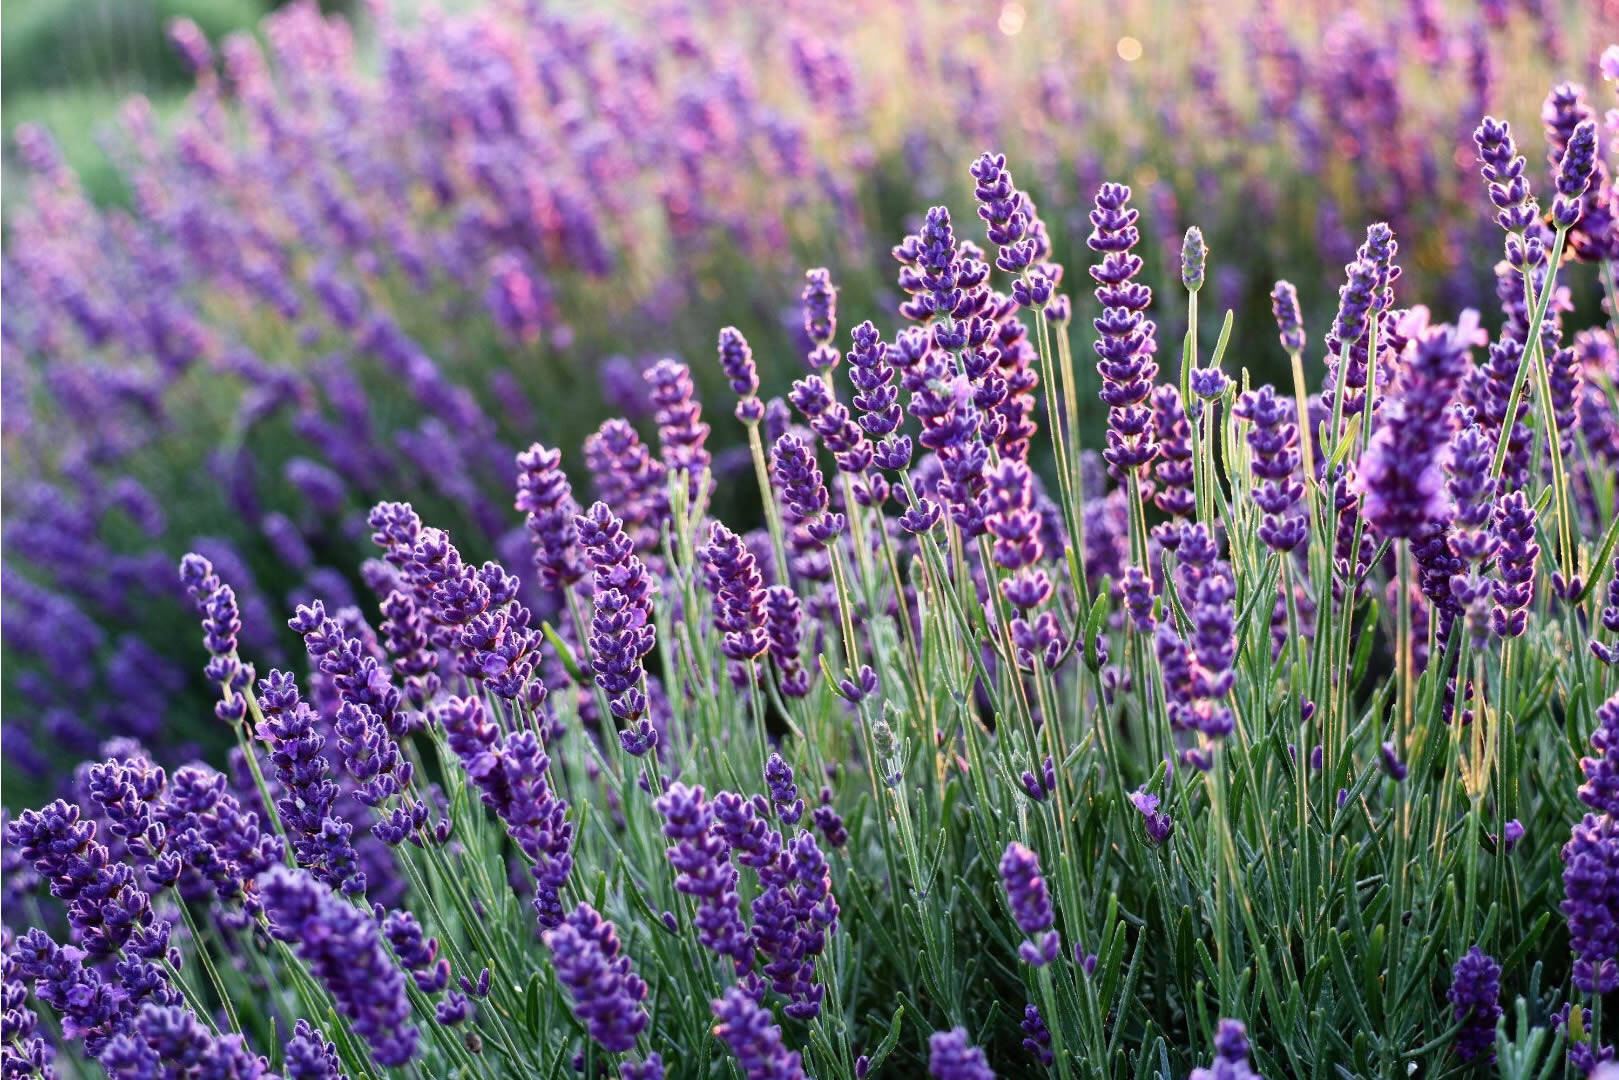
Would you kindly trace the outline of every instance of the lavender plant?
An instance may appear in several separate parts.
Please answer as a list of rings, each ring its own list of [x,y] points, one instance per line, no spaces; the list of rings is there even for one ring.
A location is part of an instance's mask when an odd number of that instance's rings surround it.
[[[1197,229],[1160,253],[1129,185],[1099,183],[1086,218],[1096,304],[1071,298],[1046,223],[1000,153],[984,153],[956,178],[976,199],[984,248],[935,205],[897,246],[897,319],[817,268],[774,297],[803,326],[807,375],[770,403],[748,342],[728,319],[707,373],[663,360],[639,378],[655,439],[616,417],[585,438],[573,477],[555,448],[506,449],[482,410],[378,314],[365,332],[436,412],[398,454],[431,469],[436,496],[378,503],[350,524],[374,557],[279,603],[230,543],[204,544],[177,562],[222,771],[188,759],[155,728],[97,745],[56,799],[5,818],[5,1074],[147,1076],[1089,1077],[1451,1074],[1491,1063],[1511,1077],[1588,1074],[1611,1058],[1619,940],[1619,498],[1613,465],[1616,207],[1604,132],[1575,87],[1558,86],[1545,109],[1557,193],[1544,220],[1508,126],[1482,119],[1473,216],[1503,231],[1499,319],[1411,289],[1397,224],[1374,222],[1348,264],[1314,393],[1298,291],[1279,281],[1251,336],[1228,309],[1211,355],[1188,317],[1223,269],[1218,231]],[[287,470],[313,514],[390,492],[410,469],[317,415],[298,438],[350,456]],[[549,291],[535,266],[500,258],[490,304],[513,348],[547,331]],[[21,575],[24,639],[39,653],[96,639],[97,626]],[[1347,32],[1359,94],[1333,103],[1342,129],[1380,133],[1378,49]],[[793,51],[829,114],[859,109],[827,45],[802,37]],[[554,231],[510,241],[589,262],[612,252],[569,223],[568,184],[551,191]],[[315,176],[311,207],[353,252],[372,246],[374,230]],[[516,106],[490,74],[474,111],[495,141],[516,136]],[[306,14],[277,22],[289,57],[344,44]],[[240,42],[233,77],[267,140],[279,129]],[[590,50],[534,11],[572,66],[524,75],[545,96]],[[520,156],[468,160],[479,185],[521,184]],[[341,325],[365,302],[324,270],[321,302]],[[620,41],[624,82],[657,89],[645,55]],[[228,170],[201,127],[191,134],[189,167]],[[390,84],[404,94],[432,72],[391,53]],[[316,546],[277,523],[278,549],[308,567]],[[1233,357],[1274,351],[1282,392]],[[725,426],[747,456],[733,475],[710,445]],[[708,212],[693,190],[664,193],[673,220]],[[485,467],[508,487],[506,514],[468,478]],[[471,544],[505,533],[513,558],[479,561]],[[450,51],[486,43],[476,19],[447,40]],[[289,95],[316,93],[308,65],[288,70]],[[1075,339],[1093,339],[1097,379],[1075,362]],[[717,498],[727,475],[763,508]],[[305,660],[282,648],[275,621],[297,634]],[[731,388],[707,411],[698,384]],[[1081,392],[1106,423],[1081,423]],[[690,26],[675,45],[706,54]]]

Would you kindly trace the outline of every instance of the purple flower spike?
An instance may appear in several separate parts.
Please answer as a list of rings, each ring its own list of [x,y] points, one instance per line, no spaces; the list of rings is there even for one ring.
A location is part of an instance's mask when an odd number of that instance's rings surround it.
[[[1050,1067],[1055,1060],[1051,1045],[1051,1035],[1037,1006],[1031,1003],[1026,1005],[1023,1019],[1020,1023],[1020,1028],[1024,1035],[1022,1046],[1040,1065]]]
[[[845,519],[842,514],[829,511],[830,499],[821,473],[808,449],[800,439],[790,433],[782,436],[775,443],[772,453],[772,471],[791,522],[804,527],[818,544],[827,545],[843,531]]]
[[[1294,403],[1277,395],[1272,386],[1266,385],[1242,395],[1233,411],[1233,415],[1252,424],[1246,438],[1253,453],[1252,468],[1255,479],[1252,497],[1265,516],[1259,528],[1260,539],[1275,552],[1286,553],[1300,546],[1308,537],[1308,523],[1297,506],[1304,493],[1304,484],[1297,476],[1300,461],[1297,410]]]
[[[1055,958],[1058,947],[1058,937],[1053,928],[1054,916],[1046,884],[1041,872],[1038,856],[1030,849],[1015,841],[1008,844],[1000,864],[1000,874],[1016,921],[1021,931],[1031,939],[1020,946],[1020,956],[1033,966],[1042,966]]]
[[[661,360],[645,373],[655,411],[662,463],[670,473],[685,471],[689,478],[689,486],[694,498],[702,475],[710,466],[711,456],[704,446],[711,427],[701,420],[701,407],[695,399],[695,391],[688,367],[672,360]]]
[[[799,798],[792,767],[777,753],[772,753],[765,766],[764,775],[770,794],[770,799],[780,821],[785,825],[792,826],[797,824],[801,818],[805,808],[804,800]]]
[[[1526,175],[1526,160],[1518,152],[1508,123],[1486,116],[1473,135],[1489,198],[1497,210],[1497,222],[1508,233],[1522,234],[1539,216],[1539,210]],[[1509,253],[1509,260],[1521,265],[1523,259],[1512,260]]]
[[[778,674],[780,688],[787,697],[802,698],[808,694],[810,687],[809,674],[801,662],[803,605],[791,588],[781,585],[769,586],[765,593],[766,627],[769,654]]]
[[[1595,811],[1619,820],[1619,692],[1597,709],[1598,727],[1589,739],[1598,756],[1581,758],[1580,767],[1586,781],[1579,789],[1579,799]]]
[[[1597,139],[1595,121],[1585,120],[1576,125],[1559,163],[1556,181],[1558,193],[1554,201],[1552,219],[1558,228],[1569,229],[1580,221],[1583,197],[1590,186],[1596,165]]]
[[[996,1075],[989,1066],[982,1050],[969,1044],[965,1028],[957,1027],[946,1031],[935,1032],[930,1036],[928,1074],[935,1080],[995,1080]]]
[[[1284,280],[1278,280],[1271,294],[1273,312],[1278,328],[1282,348],[1291,354],[1303,353],[1307,341],[1296,289],[1292,284]]]
[[[286,1045],[283,1071],[287,1080],[343,1080],[342,1064],[335,1043],[326,1039],[321,1031],[315,1028],[306,1020],[300,1018],[294,1025],[293,1035]]]
[[[1245,1026],[1241,1021],[1222,1018],[1218,1024],[1215,1039],[1215,1060],[1212,1067],[1194,1069],[1187,1080],[1262,1080],[1253,1070],[1248,1061],[1250,1049]]]
[[[829,371],[836,365],[840,355],[832,343],[836,335],[836,306],[837,292],[831,281],[830,272],[822,267],[805,272],[806,283],[801,296],[803,307],[803,327],[812,347],[806,359],[807,366],[812,372]]]
[[[719,330],[718,343],[719,362],[731,388],[740,397],[735,409],[736,418],[746,423],[756,423],[763,417],[763,405],[757,396],[759,385],[757,370],[750,346],[739,330],[733,327],[726,327]]]
[[[611,1053],[633,1050],[638,1036],[650,1022],[643,1004],[648,986],[631,969],[630,958],[622,953],[615,927],[590,906],[581,902],[560,924],[542,935],[551,953],[558,981],[569,990],[575,1016],[585,1025],[591,1037]]]
[[[1156,327],[1144,314],[1152,299],[1151,288],[1136,280],[1143,262],[1132,250],[1140,240],[1136,222],[1140,213],[1127,205],[1131,192],[1126,185],[1106,183],[1098,190],[1090,217],[1093,229],[1086,244],[1103,259],[1089,270],[1097,285],[1095,292],[1103,311],[1094,324],[1100,337],[1094,345],[1099,358],[1097,369],[1103,380],[1101,399],[1109,408],[1109,427],[1103,456],[1118,477],[1150,463],[1156,455],[1151,409],[1145,404],[1159,369],[1152,358],[1156,350]]]
[[[740,538],[718,521],[710,525],[709,542],[700,552],[705,580],[714,598],[715,627],[722,633],[721,650],[729,659],[740,662],[753,660],[765,652],[769,643],[765,628],[765,592],[756,559]]]
[[[1496,962],[1475,945],[1454,966],[1452,983],[1446,996],[1452,1004],[1454,1019],[1462,1024],[1456,1038],[1455,1047],[1458,1055],[1464,1062],[1482,1058],[1486,1063],[1494,1063],[1495,1025],[1502,1013],[1499,1003],[1499,981],[1501,970]]]
[[[578,534],[575,522],[580,509],[572,494],[570,482],[562,469],[560,451],[535,443],[517,457],[518,480],[515,509],[526,514],[526,525],[535,546],[534,562],[540,573],[540,586],[545,589],[560,592],[584,576],[577,549]]]
[[[1495,606],[1491,615],[1491,629],[1500,637],[1521,637],[1527,626],[1528,609],[1534,600],[1536,566],[1540,549],[1535,541],[1537,514],[1522,490],[1514,490],[1503,496],[1497,504],[1495,515],[1496,563],[1498,578],[1494,585]]]
[[[1383,417],[1358,465],[1358,486],[1364,498],[1362,514],[1382,536],[1411,538],[1430,522],[1443,519],[1447,514],[1442,463],[1451,425],[1450,404],[1468,364],[1472,328],[1442,325],[1428,328],[1408,347],[1406,359],[1383,406]]]
[[[667,857],[677,872],[675,889],[696,899],[699,944],[731,960],[739,978],[752,968],[754,948],[740,914],[740,901],[736,890],[739,874],[728,858],[728,845],[714,825],[714,806],[704,800],[704,789],[675,782],[655,803],[664,820],[663,835],[673,843],[666,850]]]
[[[400,1067],[415,1057],[420,1033],[409,1021],[411,1010],[402,973],[385,952],[376,922],[340,898],[305,872],[275,865],[260,877],[258,883],[272,936],[289,944],[328,991],[353,1031],[366,1040],[378,1065]]]
[[[639,757],[657,743],[656,731],[646,718],[647,700],[641,685],[645,676],[643,661],[655,644],[656,635],[651,606],[652,581],[637,555],[620,519],[599,502],[576,521],[581,540],[593,569],[594,607],[589,644],[592,669],[596,683],[608,697],[611,711],[622,727],[621,740],[626,750]]]
[[[1573,983],[1585,993],[1606,994],[1619,988],[1619,858],[1619,819],[1607,814],[1587,814],[1572,829],[1570,840],[1561,851],[1565,897],[1560,907],[1568,922],[1570,942],[1574,952]]]
[[[799,1053],[788,1051],[783,1043],[781,1029],[775,1024],[769,1011],[740,986],[733,986],[710,1004],[717,1021],[713,1031],[731,1050],[745,1080],[805,1080]]]

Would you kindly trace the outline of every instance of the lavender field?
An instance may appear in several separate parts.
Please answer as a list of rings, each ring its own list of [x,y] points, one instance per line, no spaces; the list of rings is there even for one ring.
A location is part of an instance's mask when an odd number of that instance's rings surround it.
[[[7,129],[0,357],[3,857],[0,1076],[211,1080],[486,1077],[765,1079],[1619,1077],[1619,4],[1614,0],[1098,1],[658,0],[643,7],[507,0],[433,6],[375,0],[338,13],[293,0],[250,31],[211,35],[183,14],[166,22],[167,47],[193,81],[184,100],[136,93],[83,130]]]

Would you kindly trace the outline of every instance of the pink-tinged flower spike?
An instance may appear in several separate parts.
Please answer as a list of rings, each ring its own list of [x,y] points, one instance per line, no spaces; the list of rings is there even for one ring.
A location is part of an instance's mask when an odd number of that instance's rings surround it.
[[[668,472],[685,471],[688,475],[688,490],[695,496],[703,473],[709,468],[711,457],[705,446],[711,427],[701,420],[701,406],[696,400],[689,369],[684,365],[668,359],[659,362],[645,373],[655,411],[662,463]]]
[[[611,1053],[632,1050],[640,1033],[645,1030],[650,1020],[643,1004],[648,985],[633,972],[629,956],[623,955],[615,927],[589,905],[582,902],[556,927],[542,935],[551,952],[558,981],[569,990],[574,1014],[586,1027],[591,1037]]]
[[[1407,349],[1407,355],[1383,408],[1383,418],[1359,462],[1357,481],[1364,499],[1362,513],[1370,525],[1386,538],[1414,537],[1422,526],[1447,516],[1442,460],[1449,438],[1451,419],[1449,408],[1467,364],[1472,330],[1442,325],[1427,328]]]
[[[1491,629],[1500,637],[1520,637],[1526,629],[1529,605],[1533,604],[1536,566],[1540,550],[1535,540],[1537,517],[1536,511],[1522,491],[1510,491],[1497,503],[1495,515],[1497,580],[1494,586],[1495,607],[1491,617]]]
[[[829,270],[818,268],[805,272],[806,283],[801,295],[803,307],[803,328],[812,348],[806,359],[807,368],[813,372],[831,371],[839,359],[838,351],[833,344],[836,334],[836,309],[837,291],[832,283]]]
[[[645,675],[643,661],[655,644],[656,634],[651,608],[652,582],[626,533],[622,521],[599,501],[577,520],[580,537],[593,569],[594,609],[589,640],[591,665],[595,680],[608,698],[611,711],[621,726],[620,741],[626,751],[637,757],[644,754],[658,743],[657,733],[647,715],[648,703],[641,685]]]
[[[560,451],[534,443],[516,458],[518,473],[515,509],[526,514],[525,524],[534,544],[534,560],[542,589],[560,592],[581,579],[584,571],[579,559],[576,518],[581,510],[572,494],[570,481],[562,468]]]
[[[818,544],[828,545],[843,532],[846,522],[843,514],[829,511],[830,499],[821,473],[809,451],[801,440],[789,433],[782,436],[777,440],[772,451],[772,470],[791,524],[803,526]]]
[[[1127,206],[1131,190],[1123,184],[1106,183],[1098,190],[1090,217],[1093,230],[1086,242],[1103,260],[1089,270],[1097,285],[1095,292],[1103,311],[1094,324],[1100,337],[1094,345],[1099,358],[1097,368],[1103,382],[1101,398],[1109,408],[1107,447],[1102,454],[1117,477],[1151,463],[1158,452],[1152,427],[1152,411],[1146,404],[1157,374],[1155,325],[1144,316],[1152,298],[1151,288],[1136,280],[1143,262],[1132,250],[1140,239],[1136,224],[1140,212]]]
[[[1300,461],[1296,403],[1279,397],[1272,386],[1266,385],[1242,395],[1233,409],[1233,416],[1251,423],[1246,439],[1252,452],[1251,467],[1254,475],[1253,500],[1264,515],[1259,530],[1260,539],[1274,551],[1286,554],[1300,546],[1308,539],[1308,523],[1298,507],[1304,492],[1304,485],[1297,475]]]
[[[1053,928],[1054,916],[1045,880],[1042,875],[1038,856],[1030,849],[1015,841],[1008,844],[1000,864],[1000,874],[1016,923],[1028,939],[1020,945],[1019,954],[1026,962],[1038,967],[1055,960],[1059,947],[1059,937]]]
[[[368,1042],[375,1063],[389,1067],[403,1066],[416,1055],[420,1032],[410,1022],[411,1008],[402,971],[386,954],[376,921],[342,899],[305,872],[274,865],[257,880],[271,935],[291,946],[318,981],[325,986],[352,1031]]]
[[[735,411],[736,418],[745,423],[756,423],[763,417],[764,407],[758,396],[759,382],[756,365],[749,345],[740,331],[733,327],[726,327],[719,330],[718,343],[719,362],[732,390],[739,398]]]
[[[989,1066],[983,1051],[969,1043],[966,1030],[960,1026],[946,1031],[935,1032],[930,1036],[928,1075],[935,1080],[996,1080],[996,1074]]]
[[[781,1028],[775,1024],[769,1011],[740,986],[733,986],[710,1004],[716,1020],[713,1033],[729,1047],[745,1080],[805,1080],[800,1054],[787,1050],[783,1042]]]

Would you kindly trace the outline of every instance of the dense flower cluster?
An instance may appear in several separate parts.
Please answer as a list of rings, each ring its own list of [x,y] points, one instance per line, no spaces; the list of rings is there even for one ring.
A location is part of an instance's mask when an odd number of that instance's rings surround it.
[[[756,58],[714,49],[721,11],[699,3],[653,13],[661,37],[598,29],[534,3],[380,26],[381,83],[348,78],[350,42],[307,8],[272,22],[272,70],[245,39],[212,46],[185,25],[171,33],[199,88],[171,138],[184,168],[158,168],[169,134],[144,136],[128,219],[92,213],[32,134],[19,146],[57,215],[21,214],[5,279],[57,324],[8,317],[7,437],[51,483],[19,487],[7,566],[9,762],[38,758],[28,725],[86,761],[4,820],[4,1050],[7,1072],[331,1078],[405,1067],[428,1076],[543,1071],[649,1080],[719,1066],[764,1079],[916,1072],[957,1080],[1043,1069],[1090,1078],[1121,1069],[1239,1080],[1267,1069],[1398,1073],[1413,1046],[1483,1062],[1506,997],[1559,994],[1575,1069],[1604,1059],[1591,998],[1619,986],[1619,704],[1610,663],[1619,633],[1619,563],[1610,551],[1618,357],[1590,296],[1612,237],[1611,127],[1573,86],[1554,89],[1544,114],[1553,195],[1543,221],[1510,131],[1486,119],[1475,142],[1509,258],[1493,268],[1501,323],[1486,330],[1467,274],[1437,291],[1430,270],[1472,242],[1463,226],[1436,244],[1406,209],[1457,157],[1392,170],[1387,132],[1411,123],[1371,21],[1327,19],[1335,94],[1312,97],[1282,17],[1262,4],[1250,27],[1262,126],[1197,74],[1209,136],[1339,159],[1323,189],[1359,185],[1382,213],[1353,251],[1342,221],[1320,225],[1319,261],[1348,264],[1329,333],[1305,332],[1317,293],[1278,282],[1269,297],[1284,358],[1196,315],[1253,306],[1213,218],[1186,229],[1169,177],[1136,168],[1136,193],[1078,161],[1090,214],[1053,216],[1074,166],[984,152],[968,168],[983,247],[933,205],[896,247],[898,320],[865,273],[792,266],[823,194],[856,252],[872,164],[888,151],[927,162],[936,124],[899,149],[862,118],[883,102],[844,45],[891,14],[832,3],[813,30],[788,18],[752,45],[787,44],[782,79],[756,86]],[[173,561],[128,553],[167,545],[192,508],[112,472],[176,416],[157,405],[238,379],[253,385],[234,439],[196,483],[241,526],[188,545],[179,584],[204,632],[198,682],[227,724],[185,725],[185,678],[136,632],[149,578],[174,599]],[[1047,17],[1010,4],[998,13],[1002,64],[907,25],[895,79],[938,67],[993,105],[995,86],[1027,69],[1020,21]],[[1098,381],[1076,362],[1058,249],[1089,229]],[[1417,4],[1403,33],[1434,65],[1490,42],[1454,36],[1463,14]],[[1298,998],[1312,1022],[1255,1029],[1221,1019],[1207,1052],[1169,1034],[1205,1023],[1211,976],[1228,1011],[1258,1019]],[[301,361],[290,375],[251,354],[263,338],[217,334],[223,309],[258,310]],[[555,403],[591,368],[621,417],[561,423]],[[36,452],[37,402],[102,424],[82,441]],[[447,348],[436,301],[463,293],[488,316]],[[768,154],[783,180],[767,222],[738,155]],[[1099,118],[1054,77],[1040,114],[1081,129]],[[717,337],[717,366],[655,358],[734,319]],[[1292,194],[1281,173],[1251,199],[1249,236]],[[1563,821],[1561,924],[1541,888],[1560,868],[1544,835]],[[108,254],[113,289],[88,287],[78,245]],[[1184,313],[1177,363],[1159,371],[1158,336]],[[426,418],[397,432],[386,380]],[[702,409],[709,385],[736,395],[735,423]],[[1565,729],[1595,717],[1590,754],[1574,762]],[[136,342],[144,382],[105,362]],[[1479,943],[1445,971],[1433,943]],[[276,213],[247,213],[234,188],[259,190]],[[1247,367],[1291,366],[1291,394]],[[490,342],[522,370],[476,368]],[[1493,92],[1474,64],[1469,119]],[[1153,304],[1152,273],[1185,287]],[[385,148],[361,121],[391,116]],[[783,355],[812,369],[788,388]],[[792,87],[815,100],[801,127]]]

